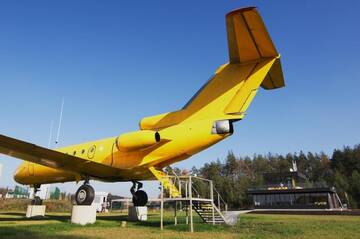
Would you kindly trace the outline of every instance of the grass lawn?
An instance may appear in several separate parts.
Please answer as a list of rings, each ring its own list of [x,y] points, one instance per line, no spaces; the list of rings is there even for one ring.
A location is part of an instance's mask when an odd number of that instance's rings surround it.
[[[23,212],[0,212],[0,239],[13,238],[51,238],[64,239],[75,238],[79,239],[92,238],[102,238],[111,239],[124,238],[128,239],[149,238],[214,238],[218,239],[225,238],[330,238],[360,238],[360,217],[356,216],[333,216],[275,215],[269,215],[249,214],[241,215],[240,221],[234,226],[221,225],[217,226],[208,225],[201,223],[200,218],[195,218],[195,233],[188,232],[188,225],[186,225],[184,215],[178,215],[178,226],[173,225],[172,212],[167,212],[165,219],[165,226],[163,231],[160,231],[159,222],[159,215],[157,212],[149,214],[148,222],[139,223],[127,222],[126,227],[121,228],[121,221],[126,221],[126,215],[120,213],[98,214],[97,221],[94,225],[82,226],[74,225],[69,222],[71,215],[64,213],[49,213],[45,219],[26,219]]]

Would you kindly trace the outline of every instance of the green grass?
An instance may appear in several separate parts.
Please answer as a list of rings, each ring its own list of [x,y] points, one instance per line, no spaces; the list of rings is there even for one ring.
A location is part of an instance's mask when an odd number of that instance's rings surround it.
[[[195,217],[195,233],[188,232],[189,228],[185,223],[185,218],[183,213],[178,213],[178,226],[173,225],[173,219],[171,211],[166,213],[164,230],[160,231],[160,223],[158,211],[150,213],[147,222],[127,222],[126,227],[121,227],[121,221],[126,221],[126,215],[120,213],[100,214],[99,213],[96,224],[84,226],[74,225],[69,222],[71,216],[66,213],[49,213],[46,218],[37,220],[24,218],[24,213],[14,212],[4,212],[0,214],[0,238],[52,238],[63,239],[74,238],[78,239],[87,238],[105,238],[109,239],[122,238],[130,239],[135,238],[214,238],[218,239],[225,238],[334,238],[360,238],[360,217],[354,216],[318,216],[296,215],[269,215],[249,214],[241,215],[240,221],[234,226],[221,225],[217,226],[208,225],[201,222],[200,218]]]

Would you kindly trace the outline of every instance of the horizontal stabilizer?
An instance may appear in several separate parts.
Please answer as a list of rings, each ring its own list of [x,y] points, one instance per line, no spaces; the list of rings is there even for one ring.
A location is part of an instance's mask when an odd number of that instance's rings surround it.
[[[261,84],[272,68],[274,63],[276,59],[271,60],[263,61],[256,64],[247,78],[242,82],[235,95],[225,109],[224,112],[228,114],[241,114],[245,113],[250,104],[254,98]]]
[[[272,67],[267,75],[261,85],[261,87],[267,90],[275,89],[280,88],[285,86],[285,83],[282,70],[281,63],[279,58],[277,58],[274,63]]]

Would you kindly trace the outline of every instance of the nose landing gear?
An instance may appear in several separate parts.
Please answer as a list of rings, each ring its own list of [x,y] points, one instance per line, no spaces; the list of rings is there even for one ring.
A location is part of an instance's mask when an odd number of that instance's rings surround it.
[[[86,180],[84,184],[79,188],[75,194],[75,200],[77,205],[91,205],[93,201],[95,196],[95,192],[92,186],[91,187],[88,180]]]
[[[133,197],[132,199],[134,206],[144,206],[146,205],[148,201],[148,197],[145,191],[139,189],[141,189],[143,185],[143,184],[139,182],[135,181],[132,181],[133,185],[130,190],[131,193]],[[136,188],[136,192],[135,190]]]

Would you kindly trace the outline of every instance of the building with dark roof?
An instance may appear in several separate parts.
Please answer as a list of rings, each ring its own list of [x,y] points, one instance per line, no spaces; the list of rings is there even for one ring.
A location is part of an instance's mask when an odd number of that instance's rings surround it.
[[[258,188],[252,188],[248,189],[248,194],[253,196],[253,207],[256,209],[333,209],[343,209],[343,206],[334,188],[325,187],[319,188],[304,188],[303,186],[306,181],[306,176],[296,171],[289,171],[291,172],[275,173],[264,173],[263,176],[265,184],[264,187]]]

